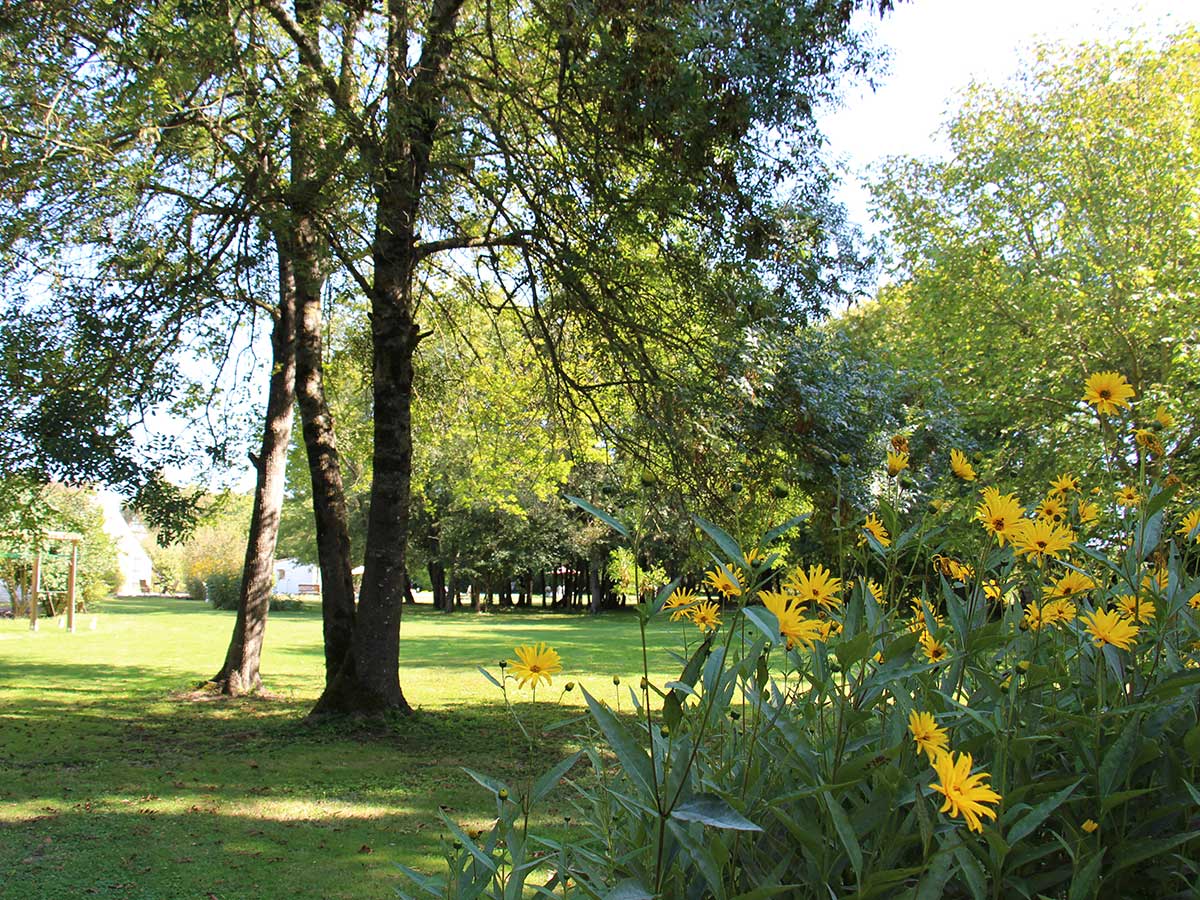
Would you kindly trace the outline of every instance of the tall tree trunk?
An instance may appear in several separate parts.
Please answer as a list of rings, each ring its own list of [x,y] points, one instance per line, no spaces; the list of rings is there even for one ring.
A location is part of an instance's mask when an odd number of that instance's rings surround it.
[[[286,247],[277,246],[279,281],[279,301],[272,333],[272,370],[260,453],[255,463],[257,471],[252,517],[248,536],[235,626],[223,666],[212,679],[224,693],[235,696],[261,689],[260,660],[274,579],[274,558],[284,489],[287,453],[292,428],[296,365],[296,296],[294,270]]]
[[[451,603],[446,583],[446,573],[443,565],[431,558],[427,565],[428,572],[432,587],[434,608],[447,613],[451,611]]]
[[[299,99],[290,111],[291,220],[286,226],[295,265],[298,327],[296,388],[311,482],[316,542],[322,583],[322,607],[326,687],[332,682],[350,653],[355,613],[348,517],[333,421],[324,392],[321,293],[324,280],[321,263],[323,240],[314,216],[322,201],[318,184],[316,156],[323,150],[323,140],[311,124],[308,103],[321,92],[315,75],[301,66]],[[314,40],[319,38],[320,0],[295,0],[296,23]]]
[[[356,712],[411,712],[399,684],[399,638],[409,526],[412,455],[411,407],[414,358],[421,336],[414,318],[413,292],[417,262],[417,223],[435,131],[444,113],[443,86],[462,0],[432,0],[426,35],[415,67],[408,58],[411,11],[409,0],[387,0],[386,89],[387,113],[380,155],[372,161],[375,180],[376,214],[372,256],[374,279],[371,296],[374,420],[373,474],[362,583],[350,655],[313,710],[314,714]]]

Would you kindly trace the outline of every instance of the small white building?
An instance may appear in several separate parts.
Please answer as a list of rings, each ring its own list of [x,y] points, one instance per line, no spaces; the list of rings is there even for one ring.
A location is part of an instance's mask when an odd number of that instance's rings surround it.
[[[140,537],[123,515],[121,497],[105,488],[96,491],[96,501],[103,514],[103,529],[115,542],[121,582],[116,591],[118,595],[137,595],[151,592],[153,588],[153,565]]]
[[[321,578],[319,566],[305,564],[295,559],[284,559],[275,561],[275,573],[276,579],[275,592],[279,594],[297,595],[301,594],[316,595],[321,594]]]

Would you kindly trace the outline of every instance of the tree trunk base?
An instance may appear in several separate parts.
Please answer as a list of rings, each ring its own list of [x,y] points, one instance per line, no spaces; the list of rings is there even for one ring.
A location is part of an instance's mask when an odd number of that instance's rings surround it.
[[[208,688],[221,695],[234,698],[238,697],[258,694],[262,692],[263,686],[261,677],[256,672],[251,676],[237,671],[227,672],[222,671],[207,682],[202,683],[200,687]]]
[[[406,701],[401,690],[397,689],[395,696],[386,696],[362,683],[352,676],[339,675],[325,690],[307,717],[306,721],[318,721],[330,718],[349,716],[372,718],[395,714],[407,716],[413,714],[414,710]]]

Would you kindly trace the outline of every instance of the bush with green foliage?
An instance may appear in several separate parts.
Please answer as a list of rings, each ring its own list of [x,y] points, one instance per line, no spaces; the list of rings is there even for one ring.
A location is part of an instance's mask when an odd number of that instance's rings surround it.
[[[1084,396],[1103,422],[1104,455],[1133,459],[1138,481],[1114,486],[1109,476],[1062,473],[1036,505],[989,485],[907,513],[898,477],[885,477],[874,517],[844,524],[842,556],[779,572],[774,556],[762,553],[792,522],[745,549],[714,524],[699,520],[715,551],[709,581],[727,597],[722,610],[671,584],[638,611],[643,626],[662,613],[698,624],[699,646],[684,647],[677,680],[630,689],[633,720],[586,693],[590,716],[579,772],[572,756],[526,786],[473,776],[497,798],[497,823],[476,841],[456,828],[445,879],[409,874],[424,896],[517,898],[533,879],[541,896],[650,897],[1183,897],[1200,890],[1200,510],[1188,507],[1160,435],[1141,430],[1116,373],[1097,373]],[[565,842],[530,832],[530,811],[561,778],[570,778],[580,836]],[[496,684],[558,672],[522,647]],[[596,509],[602,518],[638,548],[640,536]],[[959,464],[950,477],[968,485],[975,474]],[[891,468],[899,475],[903,442],[896,441]]]

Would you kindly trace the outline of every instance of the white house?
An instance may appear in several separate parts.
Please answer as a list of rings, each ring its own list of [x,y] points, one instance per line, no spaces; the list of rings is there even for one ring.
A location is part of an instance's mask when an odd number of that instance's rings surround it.
[[[103,513],[103,529],[113,540],[116,546],[121,583],[117,589],[117,595],[135,595],[152,592],[153,588],[153,564],[139,536],[123,515],[121,497],[110,491],[100,488],[96,493],[96,501]]]
[[[275,592],[279,594],[288,594],[292,595],[305,594],[317,595],[321,593],[321,578],[319,566],[305,564],[293,559],[284,559],[275,561],[275,573],[276,579]]]

